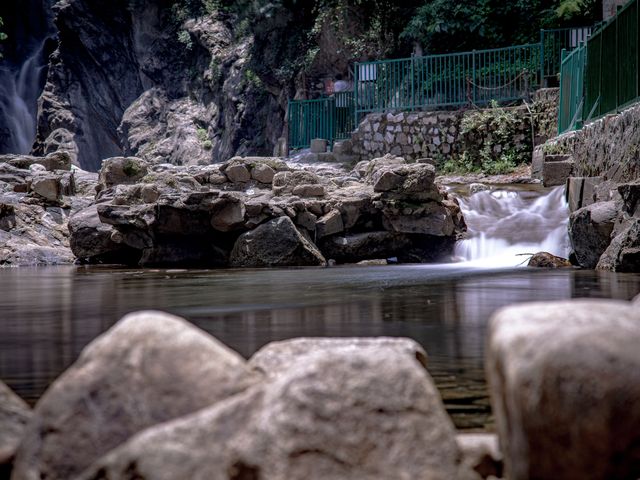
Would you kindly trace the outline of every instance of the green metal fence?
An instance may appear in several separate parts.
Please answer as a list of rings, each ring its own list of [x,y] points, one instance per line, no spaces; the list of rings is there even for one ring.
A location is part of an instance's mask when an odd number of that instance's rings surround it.
[[[327,139],[331,144],[336,140],[348,139],[355,128],[354,92],[338,92],[331,96],[310,100],[295,100],[288,103],[289,149],[308,148],[311,140],[315,138]]]
[[[485,104],[492,100],[509,101],[526,97],[540,84],[539,69],[541,58],[540,44],[528,44],[513,47],[457,53],[359,63],[355,64],[355,96],[356,118],[371,112],[393,110],[409,110],[458,106],[468,104]]]
[[[542,46],[543,52],[541,67],[542,76],[546,79],[556,76],[560,72],[561,62],[561,52],[564,50],[571,51],[578,47],[587,40],[593,29],[592,27],[575,27],[573,28],[545,29],[540,30],[540,42]]]
[[[560,105],[559,112],[561,112],[558,119],[559,130],[563,131],[580,127],[583,117],[584,106],[583,83],[582,79],[584,74],[586,59],[586,46],[582,45],[569,53],[563,49],[561,69],[560,96]]]
[[[586,122],[619,110],[639,100],[640,93],[639,67],[640,63],[639,34],[640,13],[639,0],[632,0],[621,9],[617,15],[599,29],[588,39],[584,48],[584,68],[578,69],[571,67],[574,60],[571,55],[563,59],[561,84],[580,85],[581,88],[561,89],[559,117],[559,134],[580,127],[582,122],[566,122],[571,115],[567,110],[573,105],[583,102],[582,119]]]

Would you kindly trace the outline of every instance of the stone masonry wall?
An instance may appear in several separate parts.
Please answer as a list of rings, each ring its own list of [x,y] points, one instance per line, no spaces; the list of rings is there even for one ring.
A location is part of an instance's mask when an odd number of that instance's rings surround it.
[[[604,179],[616,182],[628,182],[640,178],[640,105],[635,105],[616,115],[609,115],[587,125],[578,131],[567,133],[553,139],[543,145],[536,147],[534,157],[544,156],[546,154],[572,154],[575,163],[573,176],[590,177],[602,176]]]
[[[510,138],[498,140],[488,124],[477,131],[463,134],[462,123],[464,117],[478,111],[476,110],[373,113],[362,119],[357,129],[352,135],[353,153],[361,159],[367,160],[389,154],[401,156],[409,160],[416,160],[422,158],[431,158],[438,161],[446,160],[461,154],[466,150],[479,150],[486,144],[491,143],[496,153],[512,148],[532,150],[531,117],[535,119],[534,135],[536,144],[544,141],[557,132],[557,89],[545,89],[538,92],[529,108],[523,105],[504,109],[515,116],[517,124],[517,133]]]

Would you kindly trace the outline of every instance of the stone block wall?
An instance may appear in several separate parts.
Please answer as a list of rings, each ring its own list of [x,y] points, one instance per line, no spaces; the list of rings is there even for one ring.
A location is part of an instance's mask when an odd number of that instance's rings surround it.
[[[411,160],[428,157],[435,158],[442,156],[450,156],[458,152],[460,147],[459,142],[460,125],[462,117],[462,112],[416,112],[410,113],[401,112],[397,113],[373,113],[364,118],[352,138],[354,154],[365,160],[383,156],[388,153]]]
[[[463,133],[463,119],[469,115],[476,114],[479,110],[435,111],[372,113],[362,119],[357,129],[352,135],[353,153],[362,160],[368,160],[390,154],[403,157],[409,160],[428,158],[440,161],[445,161],[466,151],[477,151],[490,144],[496,155],[513,148],[518,151],[525,150],[532,151],[532,140],[531,119],[534,118],[533,143],[537,144],[556,134],[557,126],[558,89],[544,89],[537,92],[529,109],[525,105],[503,109],[515,116],[516,126],[514,135],[509,138],[499,138],[497,122],[482,124],[473,132]]]
[[[640,104],[637,104],[616,115],[609,115],[587,125],[578,131],[567,133],[555,138],[535,148],[534,156],[543,156],[547,154],[572,154],[575,163],[574,176],[591,177],[601,176],[606,179],[616,182],[627,182],[640,178]]]

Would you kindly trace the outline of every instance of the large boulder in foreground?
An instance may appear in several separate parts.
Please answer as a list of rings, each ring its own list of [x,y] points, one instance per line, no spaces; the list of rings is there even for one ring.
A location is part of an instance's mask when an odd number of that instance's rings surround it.
[[[640,477],[640,356],[640,309],[626,302],[581,300],[563,302],[526,304],[505,308],[491,318],[486,368],[497,428],[505,457],[506,477],[512,480],[530,479],[609,480],[635,479]]]
[[[27,404],[20,398],[6,385],[0,381],[0,479],[8,478],[15,453],[22,439],[24,433],[25,427],[31,416],[31,410]]]
[[[250,370],[243,359],[213,338],[182,319],[158,312],[142,312],[124,317],[120,322],[85,348],[80,357],[47,391],[37,404],[16,457],[14,479],[32,479],[65,480],[73,478],[94,461],[142,429],[193,412],[237,393],[256,383],[260,376]]]
[[[282,341],[272,342],[263,347],[250,358],[249,365],[270,376],[285,372],[298,362],[303,362],[306,355],[322,352],[327,355],[339,352],[345,353],[352,352],[360,352],[370,349],[382,348],[395,350],[399,353],[414,357],[425,369],[427,364],[427,354],[421,346],[412,339],[404,338],[386,337],[364,338],[360,337],[344,338],[330,338],[302,337]]]
[[[236,242],[231,253],[230,265],[234,267],[314,266],[324,265],[326,261],[315,245],[304,237],[297,229],[289,217],[283,216],[269,221],[248,232],[241,235]]]
[[[111,479],[172,480],[180,478],[294,480],[359,479],[363,480],[396,479],[450,480],[458,478],[458,449],[453,426],[444,409],[439,396],[428,374],[415,357],[396,348],[382,345],[373,350],[366,348],[316,350],[258,387],[188,417],[148,429],[97,462],[81,478],[85,480]]]

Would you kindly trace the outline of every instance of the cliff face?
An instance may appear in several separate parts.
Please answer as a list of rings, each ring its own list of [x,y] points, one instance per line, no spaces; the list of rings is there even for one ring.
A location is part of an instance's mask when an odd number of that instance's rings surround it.
[[[50,56],[44,89],[38,101],[36,137],[32,152],[39,155],[59,150],[70,151],[75,163],[88,170],[98,170],[102,159],[123,154],[139,156],[155,163],[199,164],[223,161],[236,154],[269,154],[283,129],[287,94],[278,86],[266,86],[249,67],[253,48],[252,35],[236,36],[230,20],[209,16],[181,21],[176,20],[172,0],[115,0],[108,2],[89,0],[59,0],[53,7],[58,41],[57,47]]]

